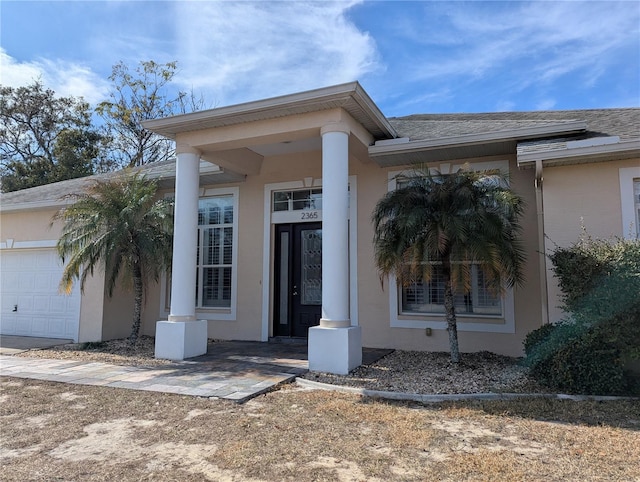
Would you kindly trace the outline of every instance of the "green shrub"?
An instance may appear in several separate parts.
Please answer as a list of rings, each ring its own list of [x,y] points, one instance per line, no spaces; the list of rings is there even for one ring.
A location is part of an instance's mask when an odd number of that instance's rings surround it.
[[[527,356],[532,353],[536,346],[548,339],[548,338],[558,325],[548,323],[535,330],[532,331],[526,335],[524,342],[524,351]]]
[[[526,355],[525,364],[529,366],[533,376],[551,389],[573,393],[610,394],[637,393],[639,389],[638,381],[626,368],[627,362],[640,359],[640,240],[620,240],[606,241],[584,238],[568,248],[557,248],[550,257],[563,295],[564,308],[570,315],[557,325],[544,326],[528,335],[524,341]]]
[[[531,367],[531,375],[543,384],[556,391],[571,393],[609,395],[627,394],[631,393],[632,377],[626,372],[620,349],[603,334],[599,328],[592,328],[585,333],[565,340],[551,352],[549,356],[540,357]]]
[[[566,248],[559,247],[549,256],[562,293],[562,299],[565,310],[575,315],[585,314],[610,316],[621,311],[625,311],[634,304],[640,307],[640,240],[596,240],[584,235],[580,241]]]

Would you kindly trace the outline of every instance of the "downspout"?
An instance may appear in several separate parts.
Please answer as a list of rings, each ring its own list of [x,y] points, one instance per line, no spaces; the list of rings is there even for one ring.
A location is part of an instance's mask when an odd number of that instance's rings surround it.
[[[539,270],[541,290],[541,303],[542,325],[549,324],[548,297],[547,273],[546,260],[545,238],[544,229],[544,216],[543,193],[542,187],[543,181],[543,165],[542,160],[536,160],[535,171],[535,190],[537,217]]]

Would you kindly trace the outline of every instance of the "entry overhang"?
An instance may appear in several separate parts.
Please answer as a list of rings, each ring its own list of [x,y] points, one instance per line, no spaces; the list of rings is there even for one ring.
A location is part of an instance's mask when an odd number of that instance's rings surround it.
[[[347,112],[377,139],[386,139],[398,137],[395,130],[373,101],[357,81],[349,83],[293,94],[192,113],[146,121],[142,124],[146,129],[174,140],[178,134],[230,126],[340,108]]]

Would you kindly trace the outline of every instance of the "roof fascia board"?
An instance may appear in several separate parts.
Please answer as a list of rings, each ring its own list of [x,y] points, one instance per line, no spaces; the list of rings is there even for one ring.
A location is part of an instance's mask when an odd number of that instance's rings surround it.
[[[395,130],[372,100],[357,81],[349,83],[282,96],[186,114],[182,114],[164,118],[144,121],[142,126],[151,131],[174,139],[177,133],[210,127],[215,127],[219,124],[225,124],[240,116],[265,114],[264,119],[287,115],[287,110],[293,107],[310,107],[314,110],[325,110],[321,104],[328,102],[346,102],[351,98],[357,103],[377,126],[391,137],[397,137]],[[207,120],[211,125],[207,127]]]
[[[578,148],[570,148],[532,152],[518,155],[518,166],[525,166],[540,161],[563,160],[570,161],[576,158],[584,158],[592,156],[600,156],[610,154],[614,154],[627,153],[631,154],[636,150],[640,156],[640,139],[632,139],[613,144],[608,144]]]
[[[352,97],[363,109],[379,127],[383,131],[387,132],[391,138],[397,138],[398,135],[395,129],[390,123],[386,117],[358,82],[356,82],[356,87]]]
[[[49,209],[58,209],[70,204],[73,201],[67,200],[46,200],[44,201],[27,202],[5,205],[0,205],[0,213],[10,213],[23,211],[27,211]]]
[[[484,133],[455,136],[428,140],[411,141],[407,143],[376,146],[369,146],[369,153],[371,157],[379,156],[439,148],[466,146],[470,145],[487,143],[492,142],[501,142],[513,140],[521,140],[539,137],[574,133],[584,131],[587,127],[585,121],[571,121],[558,124]]]

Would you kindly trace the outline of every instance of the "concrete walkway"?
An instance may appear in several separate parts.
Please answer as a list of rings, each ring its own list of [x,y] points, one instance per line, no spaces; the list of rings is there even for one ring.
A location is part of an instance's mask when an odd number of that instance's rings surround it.
[[[241,402],[273,389],[280,384],[292,382],[296,376],[307,371],[306,346],[269,347],[266,343],[229,342],[225,343],[215,343],[215,351],[211,350],[207,355],[165,365],[150,367],[118,366],[105,363],[68,360],[33,358],[0,355],[0,375],[7,376],[79,384],[171,393],[195,396],[219,398]]]
[[[166,365],[151,367],[120,366],[97,362],[19,357],[0,355],[0,375],[68,383],[171,393],[204,397],[210,397],[242,402],[273,389],[281,384],[293,382],[297,376],[308,371],[307,345],[249,342],[215,342],[210,344],[206,355]],[[379,358],[390,351],[365,349],[362,357],[369,362]]]

